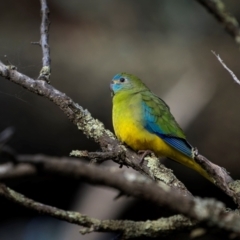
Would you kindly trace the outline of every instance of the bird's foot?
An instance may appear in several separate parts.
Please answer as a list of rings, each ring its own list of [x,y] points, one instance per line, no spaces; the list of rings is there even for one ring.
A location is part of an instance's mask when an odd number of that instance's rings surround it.
[[[144,158],[148,155],[152,154],[153,152],[150,150],[140,150],[139,149],[138,154],[142,154],[140,158],[140,165],[142,165],[144,161]]]
[[[193,149],[194,158],[195,156],[196,158],[199,154],[198,150],[195,146]]]

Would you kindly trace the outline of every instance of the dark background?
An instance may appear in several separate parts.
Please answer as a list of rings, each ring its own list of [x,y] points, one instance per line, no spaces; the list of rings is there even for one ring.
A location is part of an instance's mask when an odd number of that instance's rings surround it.
[[[119,72],[128,72],[139,76],[155,93],[166,101],[175,117],[185,131],[191,144],[197,147],[201,153],[217,164],[226,168],[235,179],[240,178],[239,160],[240,154],[239,140],[240,132],[239,124],[240,120],[240,88],[218,62],[211,50],[219,54],[236,75],[240,76],[239,62],[240,56],[238,48],[233,39],[227,34],[219,23],[196,1],[184,0],[180,1],[168,0],[140,0],[136,1],[118,0],[100,0],[76,1],[52,0],[48,2],[51,13],[50,41],[52,64],[51,84],[71,97],[82,106],[86,108],[108,128],[112,130],[111,115],[111,102],[109,83],[112,77]],[[82,134],[52,102],[35,95],[0,77],[0,131],[10,126],[15,127],[15,133],[9,144],[18,152],[24,154],[35,154],[40,153],[57,156],[67,156],[72,149],[88,150],[99,150],[98,146]],[[78,211],[100,219],[128,219],[139,220],[156,219],[169,214],[166,210],[155,206],[126,197],[114,201],[117,192],[110,189],[95,187],[67,179],[58,179],[49,177],[8,182],[9,186],[38,201],[65,209]],[[4,56],[22,72],[36,79],[41,68],[41,48],[29,43],[39,40],[40,12],[40,3],[36,0],[7,1],[1,0],[0,29],[0,60],[6,63]],[[78,231],[80,227],[39,215],[0,198],[0,240],[67,240],[114,239],[117,235],[99,233],[81,236]],[[217,198],[226,203],[228,207],[235,207],[232,201],[218,189],[195,172],[170,161],[165,161],[166,165],[173,169],[178,178],[183,181],[194,195]],[[240,6],[238,1],[225,1],[229,10],[240,20]],[[178,235],[166,239],[188,239],[186,235]],[[198,239],[219,239],[210,235]]]

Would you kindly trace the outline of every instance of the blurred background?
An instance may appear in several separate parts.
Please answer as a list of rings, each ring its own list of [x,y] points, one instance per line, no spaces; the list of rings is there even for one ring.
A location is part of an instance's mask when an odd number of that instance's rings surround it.
[[[159,96],[167,102],[177,120],[185,131],[189,142],[198,148],[199,152],[215,163],[226,168],[235,179],[240,178],[239,160],[240,156],[240,145],[239,141],[240,131],[240,88],[223,68],[211,52],[212,50],[219,54],[228,66],[240,77],[239,61],[240,57],[238,46],[217,21],[196,1],[184,0],[180,1],[170,0],[140,0],[136,1],[118,0],[91,0],[85,1],[67,0],[49,0],[49,6],[51,14],[50,39],[52,66],[51,84],[71,97],[76,102],[91,112],[93,116],[103,122],[107,128],[112,130],[111,115],[111,98],[108,84],[115,74],[123,71],[137,75]],[[0,77],[0,131],[10,126],[15,127],[15,134],[8,144],[20,154],[35,154],[39,153],[56,156],[68,156],[71,150],[76,149],[94,151],[100,148],[82,134],[53,103],[48,100],[28,92],[22,88]],[[110,189],[91,186],[82,182],[48,177],[44,178],[24,179],[8,182],[9,186],[35,200],[64,209],[77,211],[101,219],[125,219],[140,220],[155,219],[169,215],[169,211],[129,197],[123,197],[118,200],[112,200],[119,192]],[[21,72],[37,79],[41,66],[42,53],[40,47],[29,43],[39,40],[40,14],[40,4],[38,0],[5,1],[1,0],[0,27],[0,60],[6,64],[8,59]],[[0,240],[75,240],[118,239],[117,234],[96,233],[83,236],[78,233],[79,227],[48,217],[40,215],[0,198]],[[235,208],[232,200],[198,174],[167,159],[166,164],[189,189],[196,196],[216,198],[226,203],[227,207]],[[238,1],[225,1],[227,8],[240,22],[240,7]],[[164,238],[167,239],[188,239],[188,234],[183,234]],[[210,234],[198,239],[220,239]]]

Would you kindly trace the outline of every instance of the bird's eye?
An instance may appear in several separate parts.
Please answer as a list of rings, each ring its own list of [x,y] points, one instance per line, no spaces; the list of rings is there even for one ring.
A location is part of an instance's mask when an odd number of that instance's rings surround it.
[[[121,83],[125,82],[125,78],[120,78],[120,80],[119,78],[120,82],[123,82]]]

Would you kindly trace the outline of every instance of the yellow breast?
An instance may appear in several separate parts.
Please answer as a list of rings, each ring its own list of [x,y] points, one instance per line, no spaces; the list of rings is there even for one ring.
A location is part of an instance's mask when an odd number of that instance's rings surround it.
[[[136,94],[135,99],[129,98],[119,99],[114,97],[113,102],[113,125],[115,133],[119,140],[125,143],[133,149],[136,150],[150,150],[154,152],[159,156],[165,156],[170,157],[169,154],[173,157],[171,153],[174,149],[163,141],[160,137],[148,131],[144,128],[144,123],[142,119],[142,110],[141,106],[137,106],[138,102],[142,101],[136,101]]]

